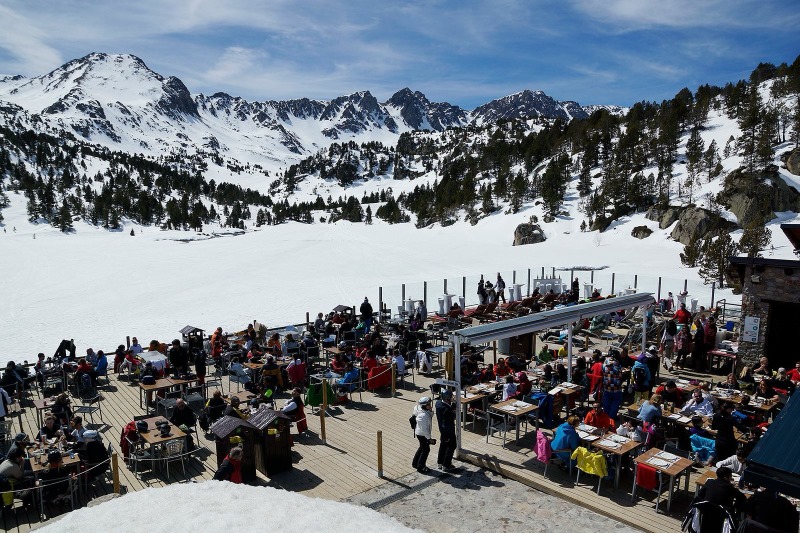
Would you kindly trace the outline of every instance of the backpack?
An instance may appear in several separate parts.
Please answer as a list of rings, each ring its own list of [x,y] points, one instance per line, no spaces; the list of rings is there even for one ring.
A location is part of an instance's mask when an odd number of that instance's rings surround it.
[[[83,392],[92,392],[93,389],[90,375],[86,373],[82,373],[80,379],[80,387]]]
[[[409,417],[409,423],[413,431],[414,430],[415,430],[417,425],[417,421],[416,416],[417,415],[413,414]]]
[[[207,412],[203,411],[200,415],[198,421],[200,428],[207,432],[208,431],[210,427],[210,423],[209,416]]]
[[[633,369],[633,374],[636,390],[638,392],[643,392],[647,390],[647,377],[646,372],[644,368],[640,366],[635,366]]]

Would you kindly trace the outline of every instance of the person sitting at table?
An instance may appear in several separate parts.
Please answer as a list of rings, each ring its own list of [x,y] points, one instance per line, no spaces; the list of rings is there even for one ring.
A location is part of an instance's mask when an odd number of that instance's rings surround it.
[[[797,361],[794,368],[790,369],[787,373],[787,376],[791,381],[796,382],[800,381],[800,361]]]
[[[542,348],[538,353],[536,359],[539,364],[543,363],[547,363],[553,360],[553,354],[549,348],[547,344],[544,344]]]
[[[47,456],[47,464],[44,469],[39,475],[39,481],[42,486],[41,494],[42,498],[45,502],[56,503],[70,498],[69,489],[70,477],[74,475],[72,468],[64,466],[64,463],[61,452],[57,450],[51,450]]]
[[[616,429],[616,434],[628,438],[636,442],[645,442],[647,435],[642,428],[642,422],[639,420],[635,420],[631,421],[625,421]]]
[[[504,358],[499,358],[494,368],[496,377],[500,378],[504,378],[513,372],[508,366]]]
[[[87,430],[83,425],[83,421],[81,416],[76,415],[71,418],[70,427],[71,430],[67,438],[73,443],[75,448],[83,448],[85,444],[84,435]]]
[[[662,416],[662,400],[661,395],[655,394],[648,400],[646,400],[641,404],[637,418],[645,422],[650,423]]]
[[[431,355],[427,352],[423,350],[416,350],[416,358],[419,366],[419,370],[424,376],[428,373],[432,372],[432,359]]]
[[[131,349],[124,351],[124,359],[117,369],[119,373],[129,372],[130,373],[135,373],[137,366],[141,364],[141,361],[137,358],[135,353]]]
[[[230,449],[228,454],[224,459],[214,476],[213,479],[219,481],[228,481],[232,483],[241,484],[242,482],[241,471],[241,462],[243,455],[243,447],[237,446]]]
[[[682,408],[681,412],[687,416],[696,415],[710,416],[714,413],[713,405],[703,394],[700,388],[693,390],[692,397]]]
[[[517,386],[512,375],[507,375],[504,380],[505,382],[503,386],[502,395],[502,401],[514,398],[517,392]]]
[[[392,362],[396,368],[396,373],[397,377],[405,375],[406,367],[405,359],[402,353],[399,350],[395,349],[393,351]]]
[[[106,354],[101,350],[97,351],[98,357],[95,367],[96,376],[107,376],[108,372],[108,360]]]
[[[361,367],[365,374],[369,374],[372,369],[378,366],[378,362],[374,354],[370,351],[368,351],[362,362]]]
[[[274,333],[268,340],[266,346],[267,350],[275,356],[279,356],[283,354],[282,346],[280,341],[280,337],[279,333]]]
[[[795,388],[795,382],[789,379],[785,368],[782,367],[778,369],[776,377],[770,380],[769,379],[769,384],[775,389],[780,389],[784,394],[789,395],[793,395]]]
[[[44,424],[37,435],[36,440],[44,444],[49,440],[58,439],[63,439],[64,437],[63,433],[59,425],[56,424],[56,418],[52,415],[47,415],[44,420]]]
[[[580,423],[580,418],[574,415],[570,415],[565,422],[560,425],[556,430],[551,446],[554,451],[559,450],[555,455],[561,459],[565,465],[571,464],[573,467],[576,463],[570,459],[572,452],[579,446],[580,442],[576,429]]]
[[[123,363],[125,359],[126,350],[124,345],[118,345],[117,349],[115,350],[114,359],[113,369],[114,373],[120,373],[120,368]]]
[[[567,381],[568,373],[565,365],[561,363],[557,363],[555,370],[555,377],[558,383],[562,383]]]
[[[132,340],[130,348],[136,356],[137,355],[143,352],[143,348],[141,344],[139,342],[137,337],[132,337]]]
[[[753,374],[760,375],[768,377],[772,377],[772,372],[769,364],[768,357],[763,356],[759,359],[759,363],[753,370]]]
[[[716,479],[708,479],[704,485],[700,488],[693,502],[709,502],[722,507],[734,516],[745,510],[746,498],[732,482],[732,470],[727,467],[722,467],[716,470]],[[702,510],[702,527],[698,533],[714,533],[722,531],[725,514],[717,508],[707,507]]]
[[[527,362],[520,357],[516,354],[511,354],[506,360],[506,364],[512,372],[518,372],[523,371],[527,369]]]
[[[496,376],[494,372],[494,365],[490,362],[482,372],[481,378],[480,382],[484,383],[496,380]]]
[[[14,497],[20,498],[25,507],[30,507],[33,503],[33,492],[29,489],[33,482],[33,473],[25,471],[24,465],[25,461],[25,452],[19,448],[12,451],[10,450],[5,459],[0,465],[0,476],[6,479],[9,485],[8,489],[3,489],[2,498],[2,503],[6,506],[10,507],[13,503]]]
[[[515,396],[516,398],[523,399],[527,396],[531,394],[533,383],[529,379],[527,373],[523,371],[517,372],[517,390]]]
[[[727,376],[725,381],[717,385],[717,388],[727,390],[736,391],[740,390],[739,384],[735,374],[730,372]]]
[[[219,390],[215,390],[211,398],[208,399],[205,405],[205,410],[210,422],[213,422],[222,417],[226,408],[226,404],[222,396],[222,392]]]
[[[23,453],[26,452],[27,448],[33,444],[29,439],[28,434],[21,432],[16,434],[8,451],[9,456],[13,450],[18,449],[23,451]]]
[[[78,366],[75,372],[75,380],[82,389],[83,377],[84,375],[88,376],[89,382],[93,391],[96,386],[97,373],[91,365],[82,357],[78,362]],[[87,392],[82,390],[81,392]]]
[[[258,400],[259,404],[267,404],[270,408],[274,408],[275,395],[277,392],[277,387],[275,383],[275,379],[271,376],[265,376],[263,382],[262,388],[259,392]]]
[[[176,400],[175,408],[169,421],[187,434],[187,451],[192,451],[194,448],[194,443],[191,434],[196,422],[196,417],[193,411],[189,408],[184,400],[180,398]]]
[[[161,351],[160,350],[160,344],[158,340],[152,339],[149,343],[148,347],[148,351],[155,352]]]
[[[230,397],[230,402],[227,406],[224,411],[224,415],[242,419],[243,421],[247,418],[242,412],[239,408],[241,401],[238,397],[234,396]]]
[[[586,415],[584,419],[584,424],[592,426],[603,430],[603,432],[616,430],[616,423],[603,411],[601,403],[598,401],[594,401],[592,408]]]
[[[346,367],[346,372],[341,378],[336,381],[336,383],[340,391],[351,392],[357,387],[360,376],[360,370],[353,365],[353,363],[348,363]]]
[[[304,405],[301,396],[301,390],[296,387],[291,391],[291,397],[280,411],[289,416],[293,419],[297,426],[298,434],[303,434],[307,429],[307,423],[304,411]]]
[[[722,467],[727,467],[731,469],[733,473],[740,474],[744,471],[747,454],[743,447],[737,450],[736,453],[724,459],[717,461],[714,466],[718,469]]]
[[[56,417],[59,426],[66,426],[71,418],[72,414],[69,397],[64,393],[60,393],[57,397],[51,409],[52,416]]]
[[[97,430],[87,430],[84,434],[85,445],[84,449],[80,455],[81,462],[84,466],[86,470],[85,474],[87,482],[91,483],[92,480],[103,474],[108,470],[109,458],[107,448],[103,443]]]
[[[703,417],[698,415],[696,415],[691,418],[690,424],[687,429],[689,436],[696,435],[708,439],[713,439],[714,437],[708,430],[705,426],[705,421]]]
[[[655,393],[661,396],[661,397],[664,402],[671,403],[676,406],[684,405],[685,401],[684,394],[682,390],[678,388],[674,380],[669,380],[655,389]]]
[[[346,369],[347,362],[345,361],[343,353],[340,352],[335,354],[333,359],[331,360],[330,365],[331,369],[336,373],[343,373]]]
[[[778,402],[779,398],[778,394],[772,386],[770,380],[764,379],[757,385],[754,396],[758,398],[762,398],[766,400],[774,401]]]

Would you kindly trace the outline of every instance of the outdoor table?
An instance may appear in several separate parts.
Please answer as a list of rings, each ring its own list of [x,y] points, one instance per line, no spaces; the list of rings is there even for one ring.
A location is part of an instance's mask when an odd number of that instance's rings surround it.
[[[226,403],[230,403],[231,399],[235,397],[239,399],[241,403],[246,404],[251,400],[256,397],[256,395],[246,390],[235,393],[231,393],[223,398]]]
[[[688,459],[667,453],[657,448],[651,448],[634,459],[635,468],[632,495],[632,499],[635,499],[636,489],[636,476],[639,463],[644,463],[653,468],[658,472],[669,477],[669,489],[667,507],[667,511],[670,511],[675,478],[685,475],[685,485],[684,490],[689,491],[689,471],[693,465],[692,461]]]
[[[38,480],[40,475],[48,471],[47,450],[42,450],[44,453],[34,455],[32,450],[38,450],[37,446],[28,447],[28,454],[30,457],[30,466],[35,479]],[[79,452],[74,452],[70,457],[70,452],[62,451],[62,462],[61,466],[65,469],[79,471],[80,463]],[[41,492],[37,490],[40,504],[40,512],[43,512],[43,501]],[[59,449],[61,449],[60,442]]]
[[[149,412],[149,405],[144,405],[143,398],[145,392],[150,392],[169,389],[174,385],[171,380],[167,378],[156,379],[155,383],[148,385],[138,382],[139,389],[140,407],[141,407]]]
[[[723,361],[730,361],[735,366],[737,360],[738,354],[734,352],[719,349],[709,350],[707,355],[708,359],[708,366],[709,370],[713,370],[716,362],[716,370],[721,370]]]
[[[433,367],[433,360],[436,359],[437,363],[440,368],[442,367],[441,360],[441,356],[449,350],[451,349],[451,345],[442,345],[438,346],[433,346],[426,349],[425,348],[425,352],[431,355],[431,363]]]
[[[608,433],[590,442],[590,446],[616,456],[615,476],[614,485],[616,489],[619,485],[620,473],[623,457],[632,451],[638,448],[642,443],[626,437],[620,436],[613,432]]]
[[[490,406],[487,412],[487,433],[486,437],[488,442],[489,433],[491,428],[490,413],[491,410],[503,415],[506,423],[506,430],[509,415],[515,417],[516,435],[515,443],[519,442],[519,434],[520,418],[538,410],[538,406],[512,398],[508,400]],[[506,433],[504,430],[503,435],[503,447],[505,446],[506,438]],[[535,423],[536,428],[538,431],[538,416]]]
[[[168,365],[168,360],[166,356],[160,352],[156,351],[149,351],[145,352],[141,352],[136,356],[145,363],[150,362],[155,370],[161,371],[165,370]]]
[[[677,379],[675,382],[678,388],[684,392],[690,394],[700,386],[692,384],[687,380]]]
[[[186,437],[186,434],[176,426],[170,423],[170,433],[163,437],[155,422],[168,421],[164,416],[157,416],[144,419],[148,426],[148,432],[140,432],[140,436],[145,442],[149,444],[152,458],[156,458],[155,448],[173,440],[178,440]]]
[[[478,392],[479,393],[469,392],[465,390],[463,395],[458,398],[459,402],[462,406],[462,428],[466,429],[467,406],[470,404],[475,403],[479,401],[483,402],[484,412],[486,409],[486,403],[490,395],[488,393]],[[473,428],[474,430],[474,423]]]

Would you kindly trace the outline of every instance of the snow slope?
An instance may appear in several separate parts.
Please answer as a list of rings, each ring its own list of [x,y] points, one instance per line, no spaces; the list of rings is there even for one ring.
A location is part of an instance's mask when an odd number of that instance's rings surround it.
[[[214,481],[206,481],[198,484],[176,484],[161,488],[152,488],[130,493],[95,507],[79,509],[65,515],[54,524],[41,528],[42,532],[73,533],[104,533],[112,531],[116,533],[138,533],[143,530],[141,518],[148,517],[146,531],[154,533],[170,533],[176,531],[279,531],[283,533],[305,533],[319,530],[322,523],[325,531],[357,531],[361,529],[376,533],[410,533],[414,531],[392,518],[365,507],[308,497],[303,495],[269,487],[257,487]],[[181,502],[170,512],[155,511],[165,510],[164,502]],[[236,502],[233,505],[220,502]]]

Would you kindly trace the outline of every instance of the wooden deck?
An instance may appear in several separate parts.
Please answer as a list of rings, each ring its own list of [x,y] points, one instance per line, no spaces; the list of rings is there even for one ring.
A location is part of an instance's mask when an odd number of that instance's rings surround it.
[[[409,380],[404,391],[400,389],[393,399],[387,390],[380,395],[365,391],[361,402],[355,394],[355,401],[343,407],[329,407],[330,416],[325,416],[327,443],[323,444],[320,438],[320,417],[307,409],[309,432],[303,437],[295,437],[293,470],[279,474],[270,479],[259,478],[259,483],[332,500],[342,500],[413,472],[410,461],[417,445],[407,421],[416,400],[423,394],[428,394],[433,379],[417,375],[415,385]],[[503,448],[500,436],[490,438],[488,444],[480,424],[477,432],[465,431],[462,438],[464,452],[461,458],[533,487],[647,531],[677,531],[691,497],[681,491],[673,503],[672,513],[667,516],[663,502],[658,515],[654,509],[654,493],[647,493],[635,503],[630,502],[631,476],[627,474],[617,490],[605,481],[599,496],[593,491],[597,484],[583,478],[579,487],[555,466],[548,469],[548,479],[544,478],[532,451],[534,428],[520,440],[521,447],[510,444]],[[118,453],[121,429],[135,416],[145,414],[139,405],[139,389],[113,374],[109,386],[101,388],[102,402],[103,437]],[[166,480],[163,473],[147,471],[136,475],[126,467],[120,455],[120,475],[123,492],[185,481],[180,468],[171,468],[171,479]],[[187,478],[197,481],[210,479],[216,470],[217,461],[213,441],[195,437],[198,450],[186,464]],[[38,513],[26,512],[17,501],[13,510],[4,514],[5,530],[24,532],[39,522]],[[36,414],[31,401],[27,399],[15,419],[15,431],[20,429],[32,436],[37,432]],[[112,492],[111,481],[105,480],[92,488],[82,501]],[[377,477],[377,431],[382,431],[384,479]],[[435,449],[429,464],[435,466]],[[694,491],[694,476],[689,489]]]

